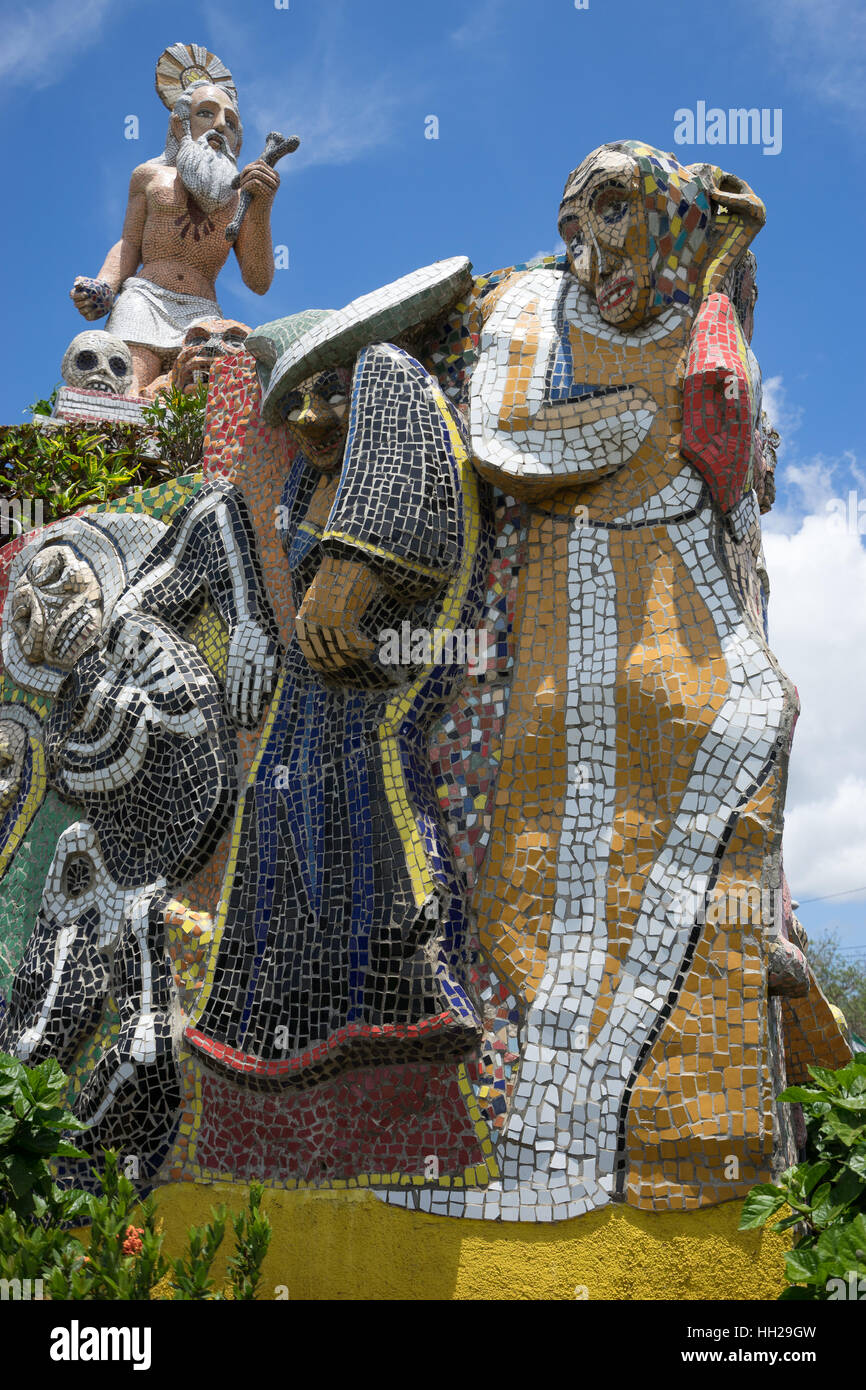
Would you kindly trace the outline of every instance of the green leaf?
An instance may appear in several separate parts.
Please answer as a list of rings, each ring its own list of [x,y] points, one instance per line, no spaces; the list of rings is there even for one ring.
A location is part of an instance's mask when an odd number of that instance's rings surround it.
[[[20,1155],[14,1154],[3,1163],[7,1179],[14,1195],[19,1200],[31,1191],[35,1184],[42,1175],[38,1167],[26,1162]]]
[[[838,1096],[834,1097],[832,1102],[834,1110],[839,1109],[852,1113],[866,1113],[866,1095],[848,1097]]]
[[[847,1161],[849,1168],[860,1177],[866,1179],[866,1146],[861,1148],[848,1154]]]
[[[829,1225],[838,1212],[838,1208],[831,1195],[831,1185],[828,1181],[819,1186],[813,1194],[812,1201],[811,1222],[820,1229]]]
[[[87,1153],[66,1142],[60,1142],[53,1148],[51,1156],[58,1158],[83,1159],[87,1159]]]
[[[803,1164],[793,1171],[797,1174],[798,1188],[806,1197],[810,1194],[832,1167],[830,1161],[824,1160],[819,1162]]]
[[[825,1068],[809,1065],[807,1069],[811,1077],[817,1081],[822,1090],[830,1092],[837,1092],[840,1088],[841,1084],[840,1079],[837,1073],[831,1070]]]
[[[788,1088],[778,1095],[779,1102],[794,1103],[812,1103],[824,1101],[826,1097],[825,1091],[818,1091],[801,1086],[795,1085]]]
[[[822,1127],[827,1133],[847,1147],[852,1147],[860,1142],[866,1132],[866,1124],[852,1124],[836,1114],[829,1114],[824,1118]]]
[[[835,1180],[832,1189],[832,1200],[841,1207],[848,1206],[852,1203],[857,1202],[866,1192],[866,1181],[847,1166]]]
[[[866,1274],[866,1218],[860,1213],[852,1222],[831,1226],[821,1232],[815,1247],[828,1276],[844,1277],[848,1273]]]
[[[796,1212],[774,1224],[770,1229],[775,1233],[782,1232],[795,1226],[803,1222],[805,1217],[800,1213]]]
[[[804,1250],[796,1249],[785,1254],[785,1269],[786,1277],[793,1283],[815,1283],[818,1279],[821,1265],[820,1254],[815,1250]]]

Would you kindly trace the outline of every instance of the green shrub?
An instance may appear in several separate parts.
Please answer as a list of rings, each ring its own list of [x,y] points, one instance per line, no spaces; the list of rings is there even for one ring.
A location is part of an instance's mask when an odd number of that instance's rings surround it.
[[[117,1154],[107,1151],[98,1194],[57,1186],[49,1166],[50,1158],[84,1158],[64,1135],[86,1128],[65,1107],[68,1079],[53,1059],[32,1069],[0,1053],[0,1280],[41,1280],[44,1293],[53,1300],[148,1300],[168,1297],[180,1300],[232,1301],[256,1299],[261,1282],[261,1269],[270,1244],[272,1226],[260,1208],[264,1189],[258,1184],[251,1185],[248,1208],[234,1216],[235,1250],[228,1262],[228,1284],[218,1291],[210,1274],[213,1262],[223,1240],[228,1219],[224,1206],[212,1211],[208,1226],[189,1229],[186,1254],[170,1263],[162,1254],[164,1238],[153,1196],[142,1202],[130,1180],[119,1171]],[[83,1240],[69,1228],[89,1222],[89,1239]]]
[[[66,1139],[65,1134],[86,1128],[68,1110],[66,1102],[69,1081],[55,1060],[51,1059],[30,1069],[13,1057],[0,1053],[0,1213],[10,1212],[21,1221],[59,1220],[70,1216],[68,1194],[61,1193],[54,1180],[48,1160],[59,1157],[84,1158],[83,1154]]]
[[[808,1129],[807,1160],[784,1172],[776,1184],[761,1184],[752,1189],[745,1200],[740,1229],[760,1228],[786,1205],[791,1211],[771,1228],[776,1232],[796,1228],[798,1235],[795,1245],[785,1258],[785,1272],[789,1287],[779,1296],[784,1300],[826,1301],[849,1296],[847,1291],[862,1282],[866,1294],[866,1053],[857,1053],[849,1064],[835,1072],[809,1066],[814,1086],[791,1086],[778,1097],[781,1102],[802,1103]]]
[[[144,411],[144,425],[105,422],[57,421],[48,426],[34,423],[0,427],[0,500],[27,502],[38,518],[31,524],[45,524],[70,514],[89,503],[104,503],[137,488],[153,486],[200,468],[203,450],[207,385],[202,382],[189,397],[174,389],[161,394]],[[35,402],[32,408],[50,408],[51,400]]]
[[[195,470],[200,464],[203,452],[208,384],[201,381],[188,396],[174,387],[157,395],[153,403],[143,409],[148,430],[157,447],[157,453],[172,469],[171,477]]]

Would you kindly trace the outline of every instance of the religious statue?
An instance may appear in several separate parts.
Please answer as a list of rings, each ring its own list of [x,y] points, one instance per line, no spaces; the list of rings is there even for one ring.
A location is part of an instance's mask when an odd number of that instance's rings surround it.
[[[281,499],[280,528],[293,588],[297,623],[237,815],[232,862],[220,902],[209,978],[185,1036],[207,1062],[248,1085],[310,1086],[346,1067],[400,1060],[462,1058],[478,1044],[481,1021],[466,984],[466,905],[437,802],[425,735],[466,668],[460,652],[412,645],[406,668],[380,659],[380,635],[407,625],[416,634],[462,634],[477,618],[491,549],[486,490],[472,472],[461,426],[432,377],[402,348],[376,338],[385,326],[397,340],[449,305],[468,280],[468,261],[457,258],[408,276],[340,311],[306,311],[258,332],[249,341],[264,359],[264,415],[283,419],[297,450]]]
[[[221,316],[214,283],[233,243],[246,285],[264,295],[274,274],[269,222],[278,158],[298,143],[271,132],[261,158],[237,172],[242,133],[232,75],[206,48],[173,44],[158,61],[156,86],[171,115],[165,153],[134,170],[124,231],[96,278],[78,277],[71,297],[85,318],[108,325],[77,335],[63,361],[67,381],[103,395],[118,417],[171,384],[186,393],[209,381],[204,469],[11,540],[0,563],[0,925],[16,949],[0,963],[12,985],[0,1022],[0,1047],[31,1063],[53,1055],[73,1074],[89,1157],[109,1145],[139,1158],[139,1177],[362,1184],[388,1202],[443,1215],[547,1223],[622,1201],[650,1210],[695,1207],[743,1196],[792,1146],[774,1096],[811,1061],[838,1066],[848,1048],[812,978],[781,865],[782,810],[797,696],[768,646],[768,593],[759,514],[772,504],[775,436],[761,410],[761,372],[751,347],[758,279],[751,247],[766,211],[747,184],[710,163],[690,165],[637,140],[597,148],[568,177],[558,213],[565,254],[475,277],[465,256],[438,261],[335,310],[306,309],[253,329]],[[172,932],[196,933],[196,974]]]
[[[480,303],[478,360],[470,383],[471,449],[480,474],[527,504],[528,558],[514,616],[518,643],[489,848],[474,900],[482,946],[525,1010],[520,1071],[496,1160],[499,1176],[484,1188],[382,1191],[384,1200],[455,1215],[550,1221],[625,1198],[646,1206],[686,1205],[740,1194],[770,1166],[773,1143],[771,1060],[779,1001],[767,1001],[768,954],[780,930],[782,804],[797,695],[767,646],[763,621],[759,511],[753,486],[755,441],[760,429],[760,376],[748,346],[754,297],[748,246],[764,221],[764,206],[744,183],[709,164],[689,167],[641,142],[624,141],[594,150],[568,178],[558,217],[568,264],[507,274]],[[718,912],[718,899],[744,885],[772,906],[734,926]],[[731,1153],[738,1157],[737,1183],[724,1166]]]
[[[233,247],[225,232],[235,218],[241,198],[250,202],[233,245],[244,283],[259,296],[267,293],[274,271],[269,211],[280,180],[276,170],[262,158],[237,171],[242,135],[237,96],[230,73],[215,55],[198,45],[173,44],[160,58],[156,73],[157,92],[171,113],[164,154],[138,166],[132,173],[122,238],[111,248],[97,277],[78,277],[70,294],[81,315],[92,321],[111,311],[105,328],[129,345],[133,363],[132,394],[139,395],[169,367],[181,348],[186,330],[197,321],[224,318],[216,298],[216,279]]]

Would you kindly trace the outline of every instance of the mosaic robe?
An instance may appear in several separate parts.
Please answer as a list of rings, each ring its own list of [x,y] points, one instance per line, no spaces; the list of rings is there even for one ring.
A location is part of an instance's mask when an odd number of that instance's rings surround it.
[[[309,1085],[348,1065],[420,1058],[462,1057],[480,1038],[479,1016],[464,986],[465,902],[438,807],[425,734],[444,706],[464,670],[449,651],[404,668],[360,663],[335,684],[311,668],[294,636],[239,810],[226,882],[217,919],[214,959],[187,1039],[215,1064],[256,1084]],[[283,491],[284,540],[297,611],[326,553],[365,562],[382,582],[381,594],[365,616],[361,629],[376,642],[384,631],[470,629],[480,610],[491,545],[487,489],[472,472],[457,421],[431,377],[407,354],[385,343],[362,351],[355,369],[348,436],[338,493],[323,531],[306,518],[320,473],[299,455]]]

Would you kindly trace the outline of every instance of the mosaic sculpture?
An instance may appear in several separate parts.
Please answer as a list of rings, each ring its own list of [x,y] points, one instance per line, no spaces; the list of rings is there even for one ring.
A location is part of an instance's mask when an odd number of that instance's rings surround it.
[[[3,797],[6,836],[18,836],[49,785],[83,810],[84,817],[61,834],[47,877],[35,928],[15,977],[0,1031],[0,1047],[32,1065],[52,1055],[67,1067],[100,1021],[109,993],[120,1014],[119,1036],[104,1053],[77,1098],[76,1113],[89,1123],[82,1145],[96,1157],[109,1144],[136,1155],[140,1177],[150,1177],[163,1157],[179,1103],[174,1030],[177,1005],[166,948],[165,916],[174,890],[208,859],[234,807],[237,763],[229,723],[254,724],[273,679],[279,647],[259,576],[243,501],[229,486],[214,482],[186,505],[168,527],[150,517],[76,518],[58,524],[20,550],[12,562],[2,633],[4,668],[22,690],[54,698],[44,727],[14,704],[0,705],[0,726],[12,758]],[[232,635],[224,690],[183,633],[207,601],[216,607]]]
[[[266,413],[281,414],[298,451],[280,502],[280,531],[293,586],[296,628],[235,827],[236,867],[226,882],[214,945],[215,959],[187,1038],[214,1063],[251,1081],[305,1085],[358,1063],[463,1056],[481,1040],[480,1020],[465,983],[466,906],[437,804],[425,735],[463,672],[454,652],[411,651],[406,668],[379,660],[377,636],[407,626],[415,633],[469,628],[478,616],[491,547],[485,488],[476,481],[456,415],[429,374],[405,350],[385,342],[362,344],[386,319],[395,337],[456,297],[456,286],[469,280],[469,263],[460,260],[413,275],[341,312],[307,311],[280,323],[277,344],[259,329],[255,345],[273,365],[264,368]]]
[[[120,242],[96,282],[78,281],[74,300],[95,319],[122,285],[108,328],[129,343],[137,389],[210,380],[204,472],[53,525],[0,551],[4,675],[0,703],[0,937],[12,971],[0,1045],[31,1061],[54,1054],[71,1072],[91,1154],[108,1142],[136,1157],[143,1182],[227,1180],[368,1187],[389,1203],[452,1216],[555,1222],[619,1200],[651,1210],[695,1207],[739,1196],[792,1156],[797,1137],[773,1097],[811,1062],[840,1065],[848,1045],[812,977],[781,866],[782,805],[797,696],[769,650],[760,512],[772,505],[776,437],[762,415],[760,370],[750,346],[757,289],[751,243],[764,221],[763,204],[740,179],[628,140],[597,149],[568,177],[558,222],[568,254],[474,278],[463,256],[423,268],[336,311],[306,310],[253,329],[218,319],[213,287],[237,201],[223,161],[239,149],[236,96],[226,69],[206,50],[174,44],[161,58],[157,83],[172,112],[170,156],[135,171],[132,206],[158,256],[139,279]],[[275,174],[241,176],[251,201],[236,246],[257,288]],[[170,224],[155,211],[159,188],[177,201]],[[224,130],[202,174],[208,123]]]
[[[754,453],[760,430],[760,377],[750,349],[754,267],[746,248],[764,221],[764,207],[745,184],[710,165],[688,167],[637,141],[595,150],[569,177],[559,213],[568,266],[507,274],[480,305],[480,343],[470,388],[471,446],[482,476],[529,504],[528,558],[515,619],[518,643],[488,852],[474,899],[482,947],[525,1011],[520,1071],[496,1159],[498,1176],[482,1189],[390,1189],[386,1200],[450,1214],[526,1220],[560,1220],[626,1196],[645,1205],[693,1204],[735,1195],[772,1164],[780,1005],[767,997],[769,952],[785,935],[780,844],[788,751],[798,702],[767,645]],[[762,904],[744,917],[718,912],[719,902],[745,889]],[[727,280],[743,315],[723,291]]]
[[[164,154],[133,170],[122,237],[109,252],[97,277],[77,277],[70,295],[79,311],[88,320],[100,319],[111,309],[106,329],[129,344],[134,369],[133,394],[139,394],[169,367],[181,348],[186,330],[199,321],[224,318],[216,299],[216,279],[233,246],[245,285],[259,295],[267,293],[274,271],[269,209],[281,179],[268,160],[259,158],[238,171],[242,134],[236,91],[227,67],[200,45],[173,44],[157,63],[156,87],[171,114]],[[233,242],[225,236],[243,198],[249,207]]]
[[[130,392],[133,378],[132,357],[127,345],[119,338],[102,330],[87,330],[75,336],[62,358],[61,371],[65,384],[75,390],[94,391],[117,396],[125,396]]]
[[[249,326],[233,320],[207,319],[190,327],[185,333],[182,346],[169,372],[155,379],[145,390],[145,397],[152,399],[159,392],[175,387],[188,396],[203,382],[209,381],[211,368],[217,358],[240,350],[250,330]]]

